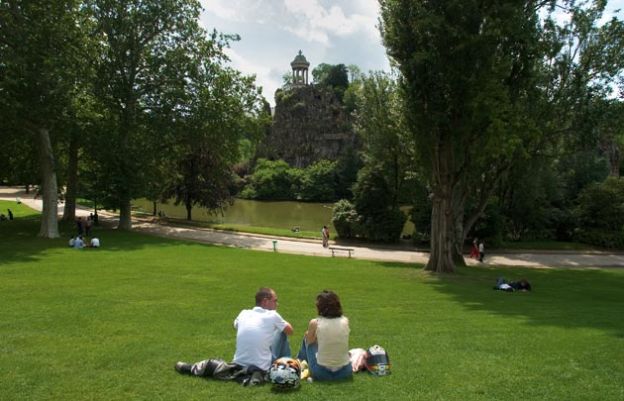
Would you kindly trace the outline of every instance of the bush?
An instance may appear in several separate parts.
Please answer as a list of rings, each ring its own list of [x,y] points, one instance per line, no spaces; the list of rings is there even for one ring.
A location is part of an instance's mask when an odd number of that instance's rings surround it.
[[[294,198],[293,185],[296,175],[285,161],[281,160],[276,161],[272,161],[264,159],[259,159],[253,173],[249,178],[249,183],[241,192],[240,196],[244,198],[264,200],[289,200]]]
[[[302,170],[298,176],[299,178],[296,192],[297,198],[306,201],[322,202],[335,200],[336,166],[336,162],[331,162],[324,159],[313,164]]]
[[[362,169],[358,176],[358,180],[354,188],[354,202],[361,226],[362,235],[373,241],[394,242],[399,240],[403,227],[407,217],[399,208],[396,202],[396,195],[388,184],[379,166],[370,166]]]
[[[388,209],[383,210],[373,215],[368,216],[364,218],[361,224],[365,237],[373,241],[390,242],[395,242],[399,239],[407,217],[399,208]]]
[[[334,204],[332,221],[337,233],[340,238],[354,238],[358,235],[359,227],[359,217],[353,204],[346,199],[342,199]]]
[[[600,183],[591,184],[582,190],[578,198],[578,205],[575,211],[575,215],[577,219],[577,226],[582,230],[600,229],[607,231],[616,231],[621,229],[624,225],[624,180],[612,177],[608,177],[604,182]]]
[[[624,233],[621,231],[610,231],[591,229],[577,229],[574,234],[574,240],[582,243],[594,245],[605,248],[614,249],[624,249]]]

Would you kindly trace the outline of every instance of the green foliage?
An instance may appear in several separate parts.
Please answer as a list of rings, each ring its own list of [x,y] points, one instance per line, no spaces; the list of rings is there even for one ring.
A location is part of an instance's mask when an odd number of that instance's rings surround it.
[[[609,177],[603,182],[589,185],[581,191],[577,200],[578,204],[574,212],[577,222],[577,227],[574,231],[574,239],[579,242],[595,245],[602,247],[624,249],[624,181],[614,177]]]
[[[348,68],[343,64],[331,65],[322,63],[312,70],[313,81],[318,85],[330,88],[341,102],[345,92],[349,85]]]
[[[613,249],[624,249],[624,233],[622,230],[612,231],[601,229],[585,229],[579,228],[574,233],[574,240],[581,243],[594,245],[602,248]]]
[[[624,180],[611,177],[603,182],[590,185],[582,190],[577,200],[578,206],[575,212],[578,220],[578,226],[582,229],[602,229],[614,231],[624,229]]]
[[[339,238],[349,239],[357,237],[360,230],[359,221],[359,216],[352,203],[345,199],[342,199],[335,203],[333,208],[332,223],[335,228]]]
[[[388,183],[380,168],[365,166],[359,173],[357,182],[354,187],[354,206],[359,216],[359,220],[361,225],[361,232],[364,237],[373,241],[395,242],[399,239],[407,217],[399,208],[395,198],[394,192]]]
[[[431,231],[431,215],[432,205],[429,190],[423,185],[417,182],[416,183],[413,193],[412,208],[410,212],[410,218],[415,227],[414,239],[423,242],[429,242]]]
[[[303,169],[292,168],[284,160],[272,161],[265,159],[258,159],[253,173],[248,179],[248,184],[239,195],[246,199],[275,200],[298,200],[310,202],[319,202],[332,201],[336,199],[337,180],[336,175],[337,163],[325,160],[321,160]]]
[[[303,169],[299,179],[297,191],[297,196],[300,200],[317,202],[332,201],[336,198],[335,188],[336,190],[336,167],[337,163],[326,160],[321,160]]]
[[[294,176],[293,172],[288,163],[282,160],[272,161],[265,159],[258,159],[253,173],[249,178],[249,182],[246,188],[241,192],[240,196],[249,199],[272,200],[289,200],[294,198],[293,186]]]
[[[503,217],[501,213],[499,204],[496,198],[491,198],[482,214],[481,218],[474,226],[470,237],[474,236],[475,237],[486,240],[488,245],[496,247],[500,246],[503,242]]]
[[[339,158],[336,165],[336,186],[335,190],[336,194],[336,198],[353,199],[352,187],[357,179],[357,174],[362,166],[362,162],[359,153],[352,147],[347,147],[342,153]]]

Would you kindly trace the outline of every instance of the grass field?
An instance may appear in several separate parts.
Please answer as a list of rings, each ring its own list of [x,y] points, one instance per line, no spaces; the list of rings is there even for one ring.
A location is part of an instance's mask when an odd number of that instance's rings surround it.
[[[203,245],[95,228],[104,248],[97,250],[73,250],[65,246],[73,225],[60,227],[65,235],[57,240],[37,239],[37,214],[12,202],[0,202],[0,211],[10,206],[18,219],[0,224],[0,400],[380,400],[623,400],[624,396],[624,270],[536,270],[501,268],[466,268],[451,276],[432,276],[421,271],[420,266],[361,261],[344,258],[315,258]],[[234,348],[232,321],[241,308],[252,307],[253,295],[259,286],[275,287],[280,300],[280,313],[296,327],[291,345],[295,353],[308,320],[314,315],[314,296],[323,288],[332,288],[341,295],[345,313],[351,320],[351,347],[365,347],[378,343],[387,349],[393,364],[393,375],[379,379],[360,373],[349,383],[303,383],[299,391],[289,394],[273,394],[268,386],[245,388],[240,385],[177,375],[172,366],[178,360],[194,361],[209,357],[232,358]],[[511,279],[526,278],[535,286],[532,293],[502,293],[490,289],[499,274]]]

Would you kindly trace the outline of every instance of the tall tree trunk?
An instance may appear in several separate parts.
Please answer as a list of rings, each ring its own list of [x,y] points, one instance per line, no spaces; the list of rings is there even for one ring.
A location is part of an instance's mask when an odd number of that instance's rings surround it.
[[[156,216],[157,214],[157,202],[155,201],[153,201],[153,216]]]
[[[187,220],[190,221],[192,220],[192,201],[191,203],[188,199],[185,203],[185,205],[187,213]]]
[[[40,237],[49,238],[58,238],[59,234],[57,217],[58,211],[58,206],[57,202],[58,196],[57,179],[55,171],[55,162],[48,129],[40,128],[36,132],[39,151],[39,159],[40,163],[42,206],[41,224],[39,234]]]
[[[451,273],[455,271],[455,267],[453,259],[454,249],[454,225],[453,202],[453,192],[454,186],[451,178],[453,161],[452,156],[452,148],[448,136],[442,135],[432,159],[433,168],[432,173],[433,190],[431,226],[431,247],[430,258],[424,270],[440,273]]]
[[[424,270],[440,273],[454,272],[453,249],[453,216],[450,195],[442,193],[438,195],[434,195],[432,209],[431,246],[430,258]]]
[[[460,191],[457,187],[453,193],[453,202],[452,206],[453,214],[453,260],[455,266],[466,266],[463,252],[463,248],[465,240],[464,223],[465,191]]]
[[[134,119],[135,103],[132,97],[126,100],[127,107],[123,110],[121,118],[120,137],[118,160],[120,171],[123,177],[121,187],[119,191],[120,207],[120,212],[118,229],[123,230],[132,230],[131,209],[131,198],[133,175],[137,173],[129,166],[129,159],[131,156],[129,145],[132,127],[134,127]]]
[[[118,229],[123,230],[132,230],[131,209],[131,201],[128,195],[122,198],[120,205],[120,213],[119,220]]]
[[[76,200],[78,181],[78,141],[75,134],[72,134],[70,141],[68,166],[67,175],[67,185],[65,197],[65,205],[62,220],[73,222],[76,216]]]

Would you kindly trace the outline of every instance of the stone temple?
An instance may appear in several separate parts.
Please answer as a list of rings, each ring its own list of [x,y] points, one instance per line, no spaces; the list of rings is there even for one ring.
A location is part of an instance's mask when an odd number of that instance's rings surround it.
[[[266,147],[268,154],[264,156],[274,159],[283,159],[292,166],[300,168],[305,167],[321,159],[336,160],[348,149],[356,146],[356,138],[353,132],[350,116],[344,111],[344,107],[331,89],[309,83],[308,76],[309,63],[300,50],[291,63],[292,73],[292,84],[279,89],[275,92],[275,99],[276,103],[271,131],[267,138]]]

